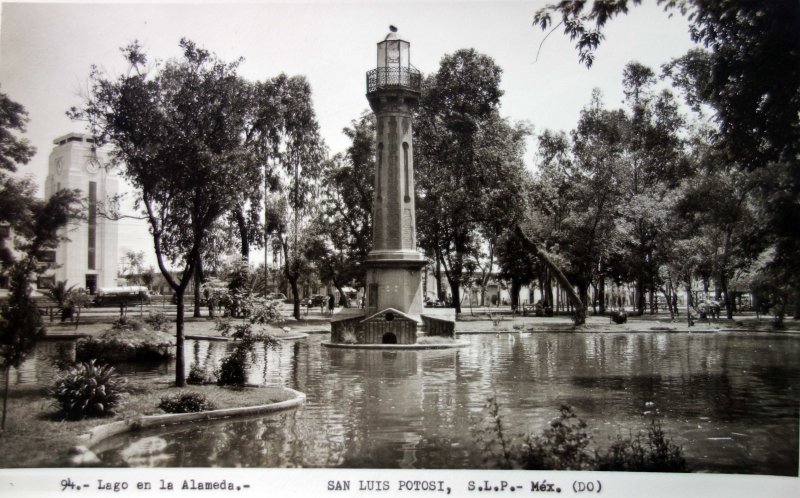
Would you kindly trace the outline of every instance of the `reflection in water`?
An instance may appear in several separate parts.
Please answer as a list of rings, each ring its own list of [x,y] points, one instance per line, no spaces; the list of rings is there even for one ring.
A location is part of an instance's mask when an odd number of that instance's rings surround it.
[[[562,404],[571,404],[592,430],[596,444],[603,447],[619,434],[635,433],[646,426],[651,415],[659,416],[668,435],[683,448],[691,468],[700,471],[797,475],[800,339],[788,335],[639,333],[625,334],[525,334],[469,336],[470,348],[445,351],[387,352],[321,348],[319,336],[258,351],[260,362],[249,371],[252,383],[284,385],[307,393],[307,404],[296,410],[260,417],[203,423],[117,437],[96,448],[105,465],[295,467],[475,468],[483,465],[472,431],[480,419],[486,398],[497,396],[505,424],[511,433],[540,432]],[[188,351],[194,363],[212,371],[232,345],[215,342],[190,342]],[[122,369],[129,375],[164,375],[172,365],[151,366]],[[49,374],[25,367],[22,382],[39,382]],[[45,355],[37,352],[36,360],[46,364]]]

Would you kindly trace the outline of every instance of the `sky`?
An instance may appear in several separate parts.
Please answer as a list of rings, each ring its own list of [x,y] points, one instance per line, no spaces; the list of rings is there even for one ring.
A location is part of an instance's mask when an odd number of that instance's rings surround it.
[[[533,14],[548,1],[507,2],[421,1],[367,1],[208,3],[0,3],[0,90],[27,109],[30,118],[25,136],[38,150],[31,162],[20,168],[20,174],[34,176],[42,192],[53,139],[67,133],[84,131],[83,123],[70,121],[65,114],[71,106],[80,106],[87,92],[88,74],[93,63],[112,77],[128,71],[119,49],[137,39],[152,60],[179,57],[178,41],[184,36],[228,61],[244,57],[239,73],[251,81],[268,79],[281,73],[305,75],[312,86],[314,105],[324,139],[331,153],[343,152],[349,143],[341,130],[369,108],[365,95],[365,73],[376,65],[376,43],[384,38],[391,23],[399,28],[400,36],[411,43],[411,61],[424,75],[436,71],[441,57],[462,48],[472,48],[493,58],[503,70],[501,114],[513,120],[529,122],[538,133],[545,129],[570,131],[576,123],[581,108],[588,103],[593,87],[601,89],[607,107],[619,106],[622,100],[621,69],[632,59],[655,68],[693,47],[684,17],[670,16],[652,2],[631,9],[630,13],[611,22],[591,70],[579,64],[574,45],[558,30],[542,42],[546,34],[532,24]],[[148,263],[155,263],[151,239],[143,222],[123,220],[120,227],[120,256],[127,250],[145,251]],[[533,168],[534,152],[530,146],[525,160]],[[264,260],[258,251],[251,256],[252,261]]]

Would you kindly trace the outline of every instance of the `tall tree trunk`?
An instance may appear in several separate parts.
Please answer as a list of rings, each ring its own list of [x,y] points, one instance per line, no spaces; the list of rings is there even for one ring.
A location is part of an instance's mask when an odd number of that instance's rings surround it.
[[[241,248],[241,255],[243,260],[249,261],[250,244],[247,224],[244,213],[244,207],[235,210],[235,217],[240,236]]]
[[[606,300],[605,283],[605,279],[601,276],[598,283],[598,290],[599,312],[600,315],[605,315],[606,311]]]
[[[521,282],[517,277],[512,277],[511,282],[511,311],[517,311],[519,304],[519,295],[521,288]]]
[[[301,320],[300,309],[300,305],[299,292],[298,281],[299,277],[293,274],[293,275],[287,277],[290,283],[293,299],[293,315],[296,320]]]
[[[552,311],[554,307],[554,303],[553,288],[551,272],[546,269],[545,271],[544,300],[545,301],[544,305]]]
[[[2,425],[1,423],[0,428],[1,430],[5,430],[6,419],[7,413],[7,407],[8,399],[10,384],[10,365],[6,365],[4,370],[5,372],[5,380],[3,400]]]
[[[636,282],[635,295],[636,293],[636,306],[635,304],[636,315],[640,316],[644,315],[645,309],[645,293],[644,278],[641,274]]]
[[[461,313],[461,307],[460,284],[457,279],[452,279],[448,278],[451,290],[453,306],[455,309],[456,316]]]
[[[692,301],[691,288],[691,284],[690,282],[685,286],[686,298],[687,324],[690,328],[693,325],[691,315]]]
[[[795,289],[795,309],[793,318],[796,319],[800,319],[800,287],[799,287]]]
[[[674,318],[674,311],[671,302],[671,296],[669,292],[668,287],[665,287],[661,289],[661,290],[665,297],[667,305],[667,307],[670,313],[670,319],[673,320]]]
[[[550,258],[546,253],[542,250],[524,234],[519,226],[515,226],[515,231],[518,238],[524,242],[539,259],[551,272],[556,279],[567,294],[567,296],[574,307],[573,321],[574,325],[581,325],[585,324],[586,318],[586,310],[580,298],[569,281],[560,269]]]
[[[340,297],[339,303],[342,307],[346,308],[350,308],[349,302],[349,298],[343,290],[341,284],[334,280],[333,282],[335,287],[339,293]]]
[[[195,265],[193,279],[193,290],[194,294],[193,299],[193,317],[197,318],[201,317],[201,306],[202,302],[201,289],[201,283],[202,278],[200,264],[198,260],[198,263]]]
[[[555,302],[554,311],[557,313],[561,311],[562,304],[561,301],[562,292],[561,291],[560,285],[557,281],[556,283],[555,296]]]
[[[184,314],[185,310],[184,303],[185,286],[179,286],[176,292],[177,305],[176,322],[176,387],[185,387],[184,356]]]
[[[584,310],[589,310],[587,305],[589,300],[588,290],[589,291],[587,283],[581,283],[577,285],[578,289],[578,294],[581,302],[584,303]]]
[[[445,299],[442,283],[442,279],[441,264],[437,256],[436,260],[434,276],[435,276],[437,301],[438,300],[442,303]]]
[[[732,301],[729,294],[728,287],[728,280],[724,273],[721,277],[721,283],[722,291],[724,298],[724,304],[726,311],[726,315],[728,320],[733,320],[733,308]]]
[[[78,329],[80,320],[80,317],[82,306],[78,306],[76,312],[76,316],[75,329]]]
[[[578,295],[580,299],[584,306],[584,308],[588,314],[590,295],[589,297],[590,288],[588,284],[582,285],[584,286],[579,285],[575,285]],[[570,303],[571,308],[573,303]]]

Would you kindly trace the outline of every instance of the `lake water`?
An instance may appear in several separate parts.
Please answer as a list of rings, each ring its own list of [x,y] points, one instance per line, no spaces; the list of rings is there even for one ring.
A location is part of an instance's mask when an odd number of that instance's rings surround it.
[[[786,475],[798,476],[798,428],[800,395],[800,337],[783,334],[717,333],[694,334],[664,333],[550,333],[462,336],[471,346],[457,350],[396,352],[330,349],[321,346],[322,335],[259,350],[259,362],[250,370],[252,383],[289,386],[307,394],[307,403],[299,409],[258,417],[204,423],[115,437],[94,448],[106,465],[198,467],[211,466],[273,467],[486,468],[478,427],[486,423],[485,402],[492,395],[498,400],[503,423],[509,434],[539,433],[566,403],[588,424],[596,447],[605,447],[618,435],[638,434],[655,415],[670,439],[682,446],[692,471]],[[187,362],[214,367],[232,345],[218,342],[188,341]],[[57,346],[48,343],[14,379],[14,383],[47,382],[52,372],[46,367]],[[169,376],[173,366],[122,367],[126,375]]]

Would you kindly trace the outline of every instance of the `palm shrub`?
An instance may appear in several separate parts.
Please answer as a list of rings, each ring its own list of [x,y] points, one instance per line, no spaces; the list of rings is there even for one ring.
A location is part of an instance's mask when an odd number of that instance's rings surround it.
[[[72,318],[74,309],[68,303],[68,299],[69,293],[77,286],[75,285],[67,287],[67,280],[62,281],[57,281],[53,287],[49,291],[50,296],[55,300],[61,315],[59,319],[63,322]]]
[[[192,413],[196,412],[213,410],[217,408],[212,402],[208,400],[204,394],[195,392],[184,392],[171,396],[166,396],[162,397],[158,407],[167,413]]]
[[[88,362],[80,362],[60,375],[56,380],[51,392],[56,404],[65,418],[72,420],[78,420],[88,417],[101,417],[113,415],[116,409],[121,403],[127,391],[127,380],[120,376],[110,365],[97,365],[93,359]]]

